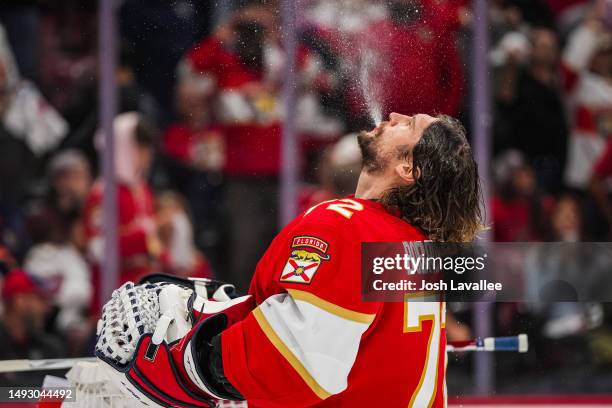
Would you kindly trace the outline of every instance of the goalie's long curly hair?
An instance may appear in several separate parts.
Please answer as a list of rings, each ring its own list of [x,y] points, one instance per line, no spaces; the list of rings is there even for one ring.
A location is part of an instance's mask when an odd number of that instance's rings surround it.
[[[412,185],[393,188],[384,193],[380,202],[387,207],[399,211],[403,219],[422,230],[431,240],[439,242],[469,242],[475,239],[476,235],[484,229],[483,218],[481,207],[482,197],[477,165],[475,161],[463,127],[456,119],[441,114],[437,120],[424,130],[421,138],[412,150],[413,170],[416,182]],[[411,152],[403,152],[404,159],[408,159]]]

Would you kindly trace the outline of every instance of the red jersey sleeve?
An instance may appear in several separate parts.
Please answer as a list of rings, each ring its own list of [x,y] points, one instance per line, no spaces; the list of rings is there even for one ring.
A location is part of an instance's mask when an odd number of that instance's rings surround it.
[[[350,222],[341,215],[315,209],[285,228],[274,241],[258,265],[250,290],[259,305],[246,319],[223,333],[222,344],[224,367],[228,379],[252,405],[270,407],[309,406],[346,389],[348,376],[355,361],[362,337],[376,317],[381,304],[361,302],[360,273],[360,242],[351,229]]]

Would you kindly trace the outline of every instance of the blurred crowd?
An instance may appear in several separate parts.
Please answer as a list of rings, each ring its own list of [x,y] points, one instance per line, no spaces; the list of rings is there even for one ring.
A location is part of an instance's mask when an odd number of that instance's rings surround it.
[[[245,291],[258,259],[279,229],[279,183],[284,116],[282,94],[287,62],[278,0],[199,1],[195,0],[125,0],[117,2],[118,27],[116,80],[119,113],[114,122],[115,175],[118,182],[118,242],[121,283],[159,271],[181,276],[213,277],[234,283]],[[104,183],[98,167],[106,145],[98,120],[97,3],[74,0],[4,0],[0,6],[0,254],[1,278],[0,359],[55,357],[88,354],[101,300],[97,296],[104,253]],[[497,0],[489,2],[490,65],[493,155],[490,173],[494,190],[488,216],[497,242],[562,241],[608,241],[612,235],[612,204],[608,189],[612,176],[612,64],[612,0]],[[469,131],[471,75],[472,12],[469,0],[301,0],[298,12],[295,124],[299,142],[299,210],[354,192],[361,160],[354,133],[373,127],[372,112],[448,114],[461,118]],[[534,322],[518,304],[496,310],[497,332],[514,331]],[[611,336],[598,337],[598,361],[612,364]],[[1,378],[9,383],[39,385],[40,377],[11,374]],[[538,366],[556,367],[559,350]],[[588,313],[571,309],[560,317]],[[579,324],[568,336],[582,332],[586,324]],[[595,348],[579,343],[590,354]]]

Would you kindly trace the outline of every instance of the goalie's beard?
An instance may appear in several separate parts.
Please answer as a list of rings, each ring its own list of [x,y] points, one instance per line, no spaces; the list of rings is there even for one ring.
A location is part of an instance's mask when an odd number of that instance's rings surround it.
[[[369,173],[380,173],[386,168],[386,161],[381,152],[380,143],[385,127],[381,126],[374,134],[364,131],[359,134],[357,139],[361,151],[363,168]]]

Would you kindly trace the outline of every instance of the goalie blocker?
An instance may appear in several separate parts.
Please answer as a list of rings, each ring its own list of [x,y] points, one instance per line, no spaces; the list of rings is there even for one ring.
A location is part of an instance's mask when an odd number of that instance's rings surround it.
[[[187,280],[163,275],[153,275],[146,278],[138,285],[128,282],[114,292],[110,301],[104,306],[102,318],[99,322],[96,356],[104,362],[111,380],[123,392],[148,406],[179,407],[215,407],[218,400],[243,400],[242,396],[230,383],[224,375],[221,350],[220,333],[245,317],[255,306],[252,296],[237,297],[232,285],[206,279]]]

